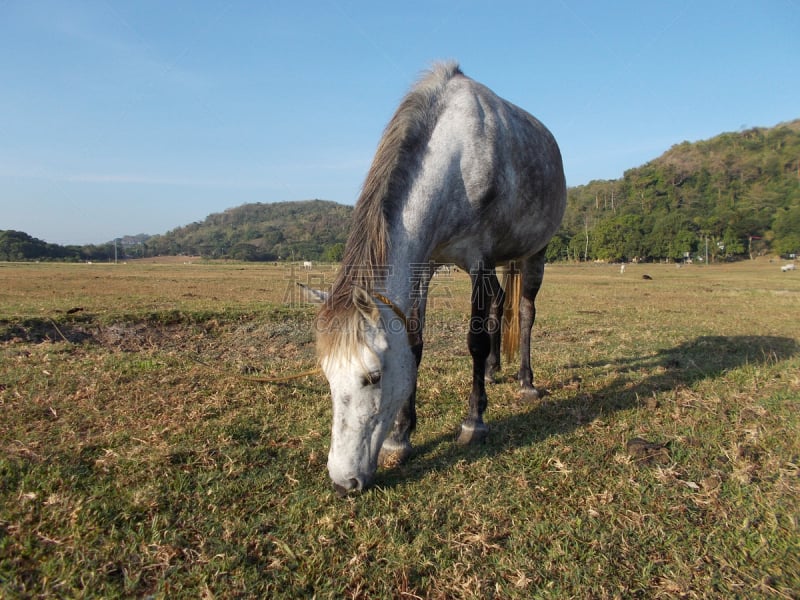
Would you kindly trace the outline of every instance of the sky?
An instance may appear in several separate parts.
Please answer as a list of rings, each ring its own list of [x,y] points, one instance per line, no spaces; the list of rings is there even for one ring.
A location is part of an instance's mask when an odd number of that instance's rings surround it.
[[[621,177],[626,170],[646,163],[680,142],[707,139],[723,132],[774,125],[800,117],[800,0],[706,1],[461,0],[385,2],[378,0],[215,1],[0,0],[0,229],[16,229],[55,244],[103,243],[125,235],[162,233],[240,204],[319,198],[354,204],[383,129],[406,91],[436,59],[456,59],[465,73],[538,117],[553,133],[561,146],[568,186]]]

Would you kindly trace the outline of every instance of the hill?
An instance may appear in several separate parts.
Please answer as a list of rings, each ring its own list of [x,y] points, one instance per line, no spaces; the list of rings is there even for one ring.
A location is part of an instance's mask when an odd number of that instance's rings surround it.
[[[130,254],[145,256],[185,254],[216,258],[230,258],[238,260],[258,261],[288,259],[303,260],[339,260],[349,230],[352,207],[321,200],[247,204],[210,215],[205,220],[177,228],[165,234],[151,237],[129,248]]]
[[[710,260],[759,254],[770,251],[782,254],[800,252],[800,119],[771,128],[756,128],[736,133],[726,133],[705,141],[678,144],[657,159],[626,172],[620,180],[596,181],[569,189],[567,212],[560,231],[550,248],[550,258],[577,258],[593,260],[676,259],[704,254],[707,240]]]
[[[150,236],[142,234],[126,236],[102,245],[62,246],[37,239],[23,232],[9,230],[0,232],[0,261],[52,260],[71,261],[110,261],[116,259],[161,256],[190,255],[251,261],[296,260],[340,260],[349,229],[353,207],[322,200],[247,204],[209,215],[202,221],[180,227],[160,235]]]
[[[50,244],[42,240],[33,237],[26,233],[13,230],[2,230],[0,234],[0,261],[19,261],[44,259],[59,260],[77,260],[80,256],[80,248],[62,246],[55,244]]]
[[[82,246],[72,245],[64,246],[47,242],[20,231],[10,230],[0,230],[0,261],[112,261],[123,248],[117,246],[113,241],[102,245],[86,245]]]

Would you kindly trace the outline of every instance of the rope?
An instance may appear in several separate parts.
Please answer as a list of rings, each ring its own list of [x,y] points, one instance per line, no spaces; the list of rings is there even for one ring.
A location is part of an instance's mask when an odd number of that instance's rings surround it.
[[[293,374],[284,376],[262,377],[241,376],[246,381],[256,383],[280,383],[302,378],[309,376],[318,374],[322,372],[321,368],[316,368]]]
[[[266,377],[238,375],[242,380],[254,383],[281,383],[314,375],[322,372],[321,368],[318,367],[297,373],[289,375]],[[227,372],[200,359],[196,354],[190,354],[189,357],[196,362],[208,368],[221,373]]]

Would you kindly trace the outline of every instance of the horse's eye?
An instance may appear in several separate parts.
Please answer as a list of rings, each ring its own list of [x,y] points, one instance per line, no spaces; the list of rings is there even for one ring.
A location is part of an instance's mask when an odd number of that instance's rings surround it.
[[[381,379],[381,371],[374,371],[362,377],[361,381],[362,387],[365,387],[379,384]]]

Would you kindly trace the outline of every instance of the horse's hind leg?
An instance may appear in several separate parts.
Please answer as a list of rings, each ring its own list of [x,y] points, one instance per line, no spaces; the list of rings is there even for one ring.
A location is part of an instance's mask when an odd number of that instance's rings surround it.
[[[493,287],[500,291],[493,296],[489,309],[489,313],[486,326],[489,337],[489,355],[486,360],[485,373],[485,377],[486,383],[492,384],[496,382],[495,377],[497,372],[499,372],[501,367],[501,334],[503,313],[505,297],[505,292],[500,286],[495,274],[492,274],[495,280]]]
[[[533,398],[539,398],[539,392],[533,387],[533,374],[531,366],[531,333],[536,314],[535,299],[541,287],[544,274],[545,252],[543,248],[540,252],[524,261],[522,275],[522,290],[519,311],[520,341],[520,369],[518,375],[523,394]]]
[[[416,426],[416,412],[415,408],[416,390],[416,384],[414,390],[400,410],[390,432],[383,444],[379,453],[378,462],[380,466],[390,468],[402,463],[411,455],[412,449],[410,437]],[[421,340],[412,347],[418,368],[421,361],[423,345]]]

